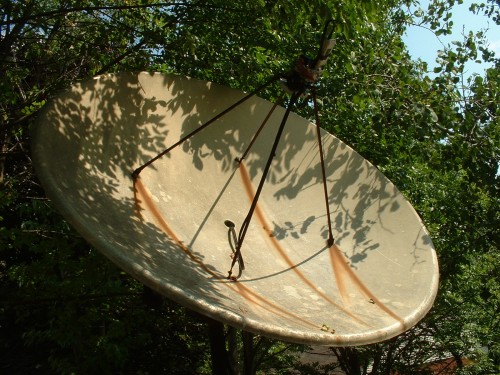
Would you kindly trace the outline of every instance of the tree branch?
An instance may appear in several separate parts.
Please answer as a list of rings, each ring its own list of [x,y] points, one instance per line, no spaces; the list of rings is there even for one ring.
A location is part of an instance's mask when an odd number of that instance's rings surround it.
[[[202,6],[196,3],[184,2],[174,2],[170,3],[145,4],[133,5],[126,5],[104,6],[72,7],[74,8],[54,10],[40,13],[30,16],[21,17],[8,21],[4,21],[0,22],[0,26],[6,26],[20,24],[24,24],[31,20],[42,18],[45,19],[56,16],[85,11],[94,11],[117,10],[122,10],[143,9],[148,8],[180,6],[193,7],[203,7],[211,9],[221,8],[219,7],[205,4]],[[226,7],[228,8],[224,8],[225,11],[240,11],[241,9]]]

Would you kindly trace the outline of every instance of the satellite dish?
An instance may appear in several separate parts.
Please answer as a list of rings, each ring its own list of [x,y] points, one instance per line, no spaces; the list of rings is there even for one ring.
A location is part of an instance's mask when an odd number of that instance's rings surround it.
[[[128,73],[101,76],[75,85],[46,105],[35,126],[33,150],[36,169],[46,191],[63,214],[84,237],[120,267],[148,286],[183,305],[222,322],[252,332],[291,342],[343,346],[373,343],[399,334],[416,324],[432,306],[438,288],[438,270],[436,254],[429,236],[415,211],[393,184],[361,156],[337,138],[321,130],[331,223],[336,243],[329,245],[316,125],[294,114],[290,114],[246,234],[243,254],[245,269],[236,282],[227,277],[234,253],[234,231],[245,219],[285,109],[255,96],[251,97],[150,165],[134,181],[131,172],[245,96],[242,92],[204,81],[161,74]],[[268,113],[270,118],[258,137],[253,138]],[[247,151],[243,162],[234,161]]]

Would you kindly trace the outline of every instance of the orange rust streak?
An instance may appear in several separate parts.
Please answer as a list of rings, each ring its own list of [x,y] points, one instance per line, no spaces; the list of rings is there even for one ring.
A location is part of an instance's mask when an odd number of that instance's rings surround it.
[[[404,324],[403,319],[396,314],[381,302],[364,284],[358,277],[354,271],[350,268],[343,254],[336,244],[333,244],[330,248],[329,252],[332,265],[337,282],[342,279],[349,278],[365,296],[367,298],[371,298],[376,305],[386,313],[403,324]],[[344,298],[346,292],[344,282],[342,280],[342,289],[339,284],[339,289],[343,298]]]
[[[224,285],[228,287],[235,292],[239,294],[248,301],[270,312],[282,317],[287,316],[309,327],[320,328],[317,324],[312,323],[282,308],[256,293],[249,288],[238,282],[229,282],[223,277],[207,268],[205,264],[193,255],[190,251],[178,238],[162,216],[155,204],[152,200],[147,190],[140,180],[138,177],[134,182],[135,210],[140,219],[144,219],[139,211],[146,209],[140,205],[144,201],[146,208],[150,210],[157,223],[164,233],[176,242],[179,247],[195,262],[205,271],[212,276],[218,281],[222,281]],[[280,314],[276,312],[277,310]]]
[[[292,318],[296,321],[303,323],[305,326],[314,328],[318,329],[322,328],[319,325],[312,323],[290,312],[271,302],[255,292],[241,283],[235,281],[234,285],[239,289],[238,292],[245,298],[251,302],[283,318],[287,317]],[[263,306],[267,304],[267,308]]]
[[[269,240],[273,246],[295,274],[307,285],[317,293],[325,300],[355,320],[364,325],[369,326],[369,325],[341,306],[323,292],[319,290],[320,289],[300,271],[288,256],[275,237],[272,236],[272,232],[262,211],[258,204],[255,209],[255,212]],[[253,188],[249,175],[243,163],[240,163],[240,172],[249,200],[252,201],[255,194]]]
[[[346,283],[344,278],[340,271],[342,268],[342,263],[345,263],[341,257],[336,255],[332,255],[332,248],[334,245],[330,248],[330,258],[333,271],[338,289],[341,296],[344,301],[350,302],[350,299],[347,293]]]
[[[152,200],[146,189],[138,177],[134,182],[134,187],[137,192],[136,197],[136,207],[140,205],[141,200],[137,199],[141,197],[146,206],[150,211],[155,219],[160,228],[172,239],[176,242],[179,247],[194,261],[205,271],[216,278],[221,279],[221,277],[213,272],[205,266],[205,264],[193,255],[189,249],[182,243],[164,219],[161,214],[158,210],[155,204]]]
[[[134,200],[134,212],[137,218],[141,220],[142,221],[144,221],[144,219],[141,213],[141,212],[143,209],[143,207],[141,207],[140,195],[136,185],[136,181],[134,180],[133,184]],[[138,177],[137,180],[139,179]],[[142,187],[142,182],[141,185]]]

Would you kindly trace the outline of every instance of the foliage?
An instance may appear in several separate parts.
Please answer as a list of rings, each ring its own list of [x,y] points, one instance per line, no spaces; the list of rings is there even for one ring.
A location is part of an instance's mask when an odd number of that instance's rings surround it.
[[[456,0],[433,0],[427,10],[403,11],[411,2],[389,0],[356,2],[269,0],[249,1],[186,1],[2,0],[0,10],[0,291],[1,373],[210,373],[206,321],[159,296],[114,267],[76,234],[51,206],[32,171],[28,131],[34,117],[54,93],[77,80],[108,72],[131,70],[155,70],[202,78],[248,91],[277,72],[286,71],[299,53],[314,54],[323,23],[330,18],[334,19],[337,44],[320,85],[321,125],[340,137],[385,173],[411,201],[427,226],[439,254],[441,273],[440,293],[432,311],[416,328],[386,342],[359,348],[333,348],[343,369],[349,373],[425,373],[425,364],[449,355],[465,374],[491,374],[500,372],[500,284],[499,227],[500,63],[489,50],[483,34],[464,33],[463,39],[443,48],[437,59],[439,66],[431,73],[423,62],[411,60],[401,39],[406,24],[413,23],[434,31],[437,36],[450,33]],[[253,336],[255,371],[289,373],[293,367],[304,373],[321,373],[296,362],[294,354],[304,348]],[[472,5],[471,11],[484,13],[499,24],[499,2],[491,2]],[[467,63],[477,60],[494,64],[481,76],[466,76]],[[280,94],[275,87],[262,94],[273,101]],[[314,118],[310,106],[300,108],[302,116]],[[241,355],[243,339],[238,337],[236,345]],[[465,367],[466,358],[474,364]],[[237,358],[243,367],[244,357]]]

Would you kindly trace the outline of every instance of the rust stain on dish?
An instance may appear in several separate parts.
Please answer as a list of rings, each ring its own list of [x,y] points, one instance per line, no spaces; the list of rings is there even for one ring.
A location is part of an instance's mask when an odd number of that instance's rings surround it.
[[[195,262],[205,271],[209,273],[214,277],[221,278],[221,276],[216,274],[206,267],[207,266],[196,257],[191,252],[179,239],[167,223],[152,200],[150,194],[149,194],[139,178],[134,180],[135,207],[136,211],[140,213],[141,204],[139,203],[143,200],[146,206],[152,214],[157,224],[164,233],[173,240],[174,240],[179,247]]]
[[[318,325],[310,322],[273,303],[244,285],[238,282],[234,282],[236,283],[230,284],[235,286],[238,290],[239,294],[249,301],[261,307],[270,312],[283,318],[291,318],[297,322],[301,323],[307,327],[317,329]]]
[[[317,293],[322,298],[358,322],[366,326],[371,326],[362,320],[330,298],[330,297],[323,292],[310,280],[297,268],[295,263],[291,260],[277,240],[273,236],[263,212],[257,203],[255,210],[255,213],[263,228],[267,236],[266,237],[295,274],[307,285]],[[252,183],[247,170],[243,163],[239,163],[239,167],[242,180],[249,200],[252,201],[255,194]]]
[[[358,277],[356,274],[347,263],[346,259],[337,245],[333,244],[329,250],[330,258],[336,281],[340,291],[342,298],[348,298],[346,291],[346,288],[344,280],[349,279],[361,292],[366,298],[372,301],[383,311],[402,324],[404,324],[403,319],[396,314],[378,299],[366,286]]]
[[[301,323],[308,328],[318,328],[318,325],[310,322],[294,314],[272,302],[240,283],[229,281],[223,276],[212,271],[186,247],[167,223],[151,198],[150,194],[145,187],[139,177],[134,182],[134,195],[135,205],[134,209],[137,216],[142,220],[143,218],[141,211],[147,209],[150,211],[160,229],[169,237],[197,264],[205,271],[217,280],[237,293],[250,303],[283,318],[286,317],[290,318],[297,322]],[[140,206],[143,201],[146,207]]]

